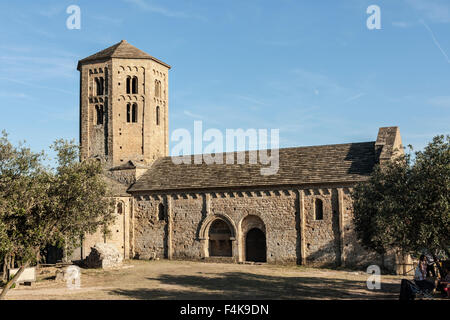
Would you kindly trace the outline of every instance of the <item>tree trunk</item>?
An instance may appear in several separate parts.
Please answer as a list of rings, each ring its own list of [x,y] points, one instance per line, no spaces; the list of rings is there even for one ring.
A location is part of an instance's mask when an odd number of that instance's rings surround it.
[[[0,294],[0,300],[4,300],[7,293],[13,284],[15,284],[16,281],[24,271],[27,266],[28,266],[28,262],[27,262],[21,266],[18,271],[14,276],[14,277],[7,282],[2,291]]]
[[[8,254],[5,254],[4,258],[3,269],[2,281],[6,281],[7,279],[8,262]]]

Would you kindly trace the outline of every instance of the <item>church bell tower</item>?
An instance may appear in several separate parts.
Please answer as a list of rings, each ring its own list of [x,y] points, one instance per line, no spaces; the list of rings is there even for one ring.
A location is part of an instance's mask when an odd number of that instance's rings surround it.
[[[149,166],[155,159],[168,155],[168,79],[170,66],[122,40],[122,41],[112,46],[79,61],[77,68],[80,72],[80,133],[81,159],[94,158],[105,162],[109,168],[117,167],[132,162],[137,165]]]

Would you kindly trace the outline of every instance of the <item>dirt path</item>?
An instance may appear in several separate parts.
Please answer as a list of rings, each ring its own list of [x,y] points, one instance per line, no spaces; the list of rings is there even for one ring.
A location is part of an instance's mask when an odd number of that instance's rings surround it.
[[[398,299],[401,276],[382,276],[381,290],[368,290],[366,286],[367,274],[360,272],[353,272],[308,268],[295,266],[251,265],[175,261],[138,261],[127,261],[123,269],[105,271],[82,269],[81,288],[72,290],[68,289],[65,283],[47,279],[41,279],[30,287],[21,286],[7,294],[8,299]]]

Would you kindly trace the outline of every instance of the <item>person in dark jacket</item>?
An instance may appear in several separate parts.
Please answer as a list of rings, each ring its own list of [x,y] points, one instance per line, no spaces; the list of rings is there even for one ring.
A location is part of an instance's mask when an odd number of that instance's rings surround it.
[[[430,274],[435,278],[436,278],[435,267],[434,269],[435,262],[433,257],[429,254],[428,254],[426,255],[425,255],[427,263],[426,274],[427,278],[428,276],[429,278]]]

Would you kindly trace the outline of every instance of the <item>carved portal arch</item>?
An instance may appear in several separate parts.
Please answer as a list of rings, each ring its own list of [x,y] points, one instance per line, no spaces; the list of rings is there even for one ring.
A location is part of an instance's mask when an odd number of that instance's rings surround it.
[[[236,227],[233,221],[228,215],[224,214],[213,214],[215,215],[208,216],[203,222],[199,232],[199,238],[202,240],[208,240],[209,238],[209,230],[213,222],[218,219],[222,220],[227,224],[230,229],[231,233],[231,237],[235,238],[236,236]]]
[[[232,219],[230,219],[226,214],[216,214],[206,218],[203,223],[199,232],[199,237],[203,244],[204,253],[204,257],[210,257],[214,256],[219,257],[234,257],[236,254],[235,244],[236,236],[236,227]]]

